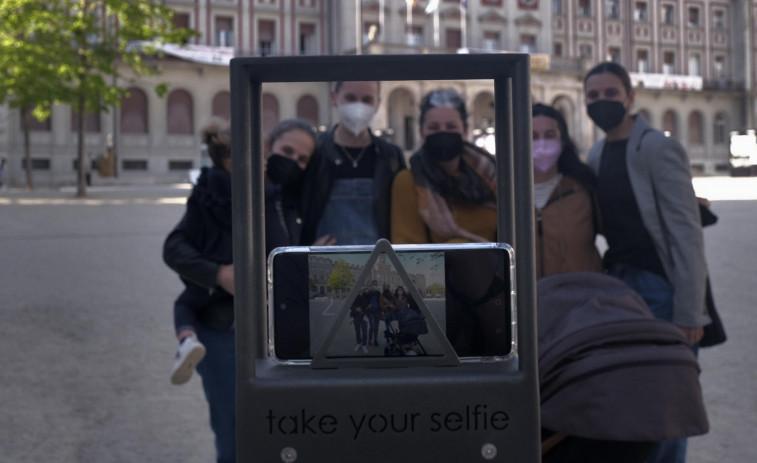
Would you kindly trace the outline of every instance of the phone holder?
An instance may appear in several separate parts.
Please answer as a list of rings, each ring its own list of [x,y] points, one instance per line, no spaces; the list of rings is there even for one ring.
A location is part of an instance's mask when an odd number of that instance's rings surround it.
[[[465,55],[400,55],[236,58],[231,61],[233,190],[237,377],[237,460],[293,463],[330,461],[455,463],[462,462],[540,462],[540,437],[535,315],[534,241],[533,228],[529,58],[526,54]],[[387,364],[385,368],[371,368],[374,358],[363,358],[346,369],[322,355],[328,348],[328,339],[316,355],[312,367],[279,365],[267,357],[266,264],[264,226],[264,176],[262,158],[262,84],[270,82],[320,82],[374,80],[458,80],[463,79],[493,79],[496,118],[498,242],[510,243],[515,250],[518,354],[503,362],[459,363],[448,345],[439,365]],[[427,308],[421,308],[437,337],[442,333]],[[384,252],[391,258],[391,245],[380,242],[375,252]]]

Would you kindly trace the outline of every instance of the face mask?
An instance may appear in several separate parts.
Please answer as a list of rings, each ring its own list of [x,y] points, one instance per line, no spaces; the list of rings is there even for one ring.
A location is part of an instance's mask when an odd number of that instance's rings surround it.
[[[533,163],[534,167],[538,172],[545,173],[554,167],[557,162],[562,151],[562,147],[559,141],[553,140],[540,139],[532,142],[533,155]]]
[[[463,148],[463,143],[462,134],[455,132],[440,131],[427,136],[424,143],[424,151],[433,159],[439,161],[449,161],[462,154]]]
[[[363,131],[367,129],[376,112],[376,107],[360,102],[354,102],[356,103],[343,104],[338,106],[338,111],[341,124],[348,130],[356,136],[360,135]]]
[[[295,184],[301,180],[304,173],[304,170],[293,160],[282,155],[274,154],[267,159],[267,175],[272,182],[283,186],[287,186]]]
[[[589,116],[599,128],[606,132],[610,131],[619,125],[622,121],[626,113],[626,109],[621,101],[600,100],[592,103],[587,106],[587,112]]]

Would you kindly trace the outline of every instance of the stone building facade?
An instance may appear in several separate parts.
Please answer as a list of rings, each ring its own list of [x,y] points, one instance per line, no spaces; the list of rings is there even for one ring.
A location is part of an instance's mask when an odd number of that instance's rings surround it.
[[[756,5],[746,0],[505,0],[422,0],[408,3],[404,0],[165,0],[176,12],[175,22],[201,32],[189,45],[196,53],[190,58],[167,53],[163,59],[152,61],[161,75],[125,80],[131,93],[120,108],[88,118],[85,150],[93,159],[106,152],[114,152],[117,181],[140,183],[185,181],[189,170],[204,165],[200,130],[215,117],[229,119],[230,107],[228,56],[525,52],[532,54],[532,101],[556,105],[566,116],[572,135],[583,154],[601,136],[584,112],[583,74],[598,61],[617,60],[633,73],[637,84],[635,110],[645,114],[653,126],[680,140],[688,150],[693,169],[707,173],[727,171],[730,131],[754,128],[755,36]],[[385,82],[382,86],[382,106],[371,128],[401,146],[409,157],[420,145],[417,122],[419,101],[429,89],[451,86],[461,92],[469,105],[471,138],[484,137],[494,124],[492,82],[478,81]],[[76,128],[69,106],[56,106],[50,119],[35,125],[30,137],[35,184],[56,186],[75,183]],[[329,83],[297,84],[267,84],[263,90],[264,130],[286,117],[302,117],[323,130],[337,119],[329,98]],[[2,180],[14,187],[24,185],[23,136],[18,112],[5,106],[0,107],[0,157],[8,160]],[[161,81],[171,84],[167,98],[159,98],[152,89]],[[95,175],[95,183],[107,181]]]

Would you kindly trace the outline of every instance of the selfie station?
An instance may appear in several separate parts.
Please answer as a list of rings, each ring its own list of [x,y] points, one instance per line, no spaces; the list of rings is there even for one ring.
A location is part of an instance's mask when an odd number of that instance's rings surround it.
[[[540,434],[536,336],[529,57],[525,54],[463,54],[459,55],[388,55],[236,58],[231,61],[232,137],[237,382],[237,460],[241,462],[374,462],[451,463],[540,461]],[[360,81],[445,81],[427,85],[429,91],[473,79],[491,80],[494,90],[497,184],[498,242],[487,245],[415,249],[392,245],[385,239],[368,248],[330,247],[320,252],[345,256],[361,254],[365,261],[353,283],[329,310],[321,310],[328,298],[313,293],[307,270],[308,248],[298,248],[299,253],[274,252],[270,262],[265,250],[263,145],[261,95],[265,83]],[[348,347],[340,350],[341,336],[358,310],[355,303],[372,283],[374,264],[392,269],[393,289],[402,285],[415,305],[413,316],[422,326],[422,346],[393,350],[388,347],[361,354],[352,333]],[[290,316],[298,293],[303,291],[305,322],[273,320],[286,305]],[[463,258],[469,255],[487,256],[497,252],[490,271],[480,256],[474,265],[485,277],[471,278]],[[305,339],[305,355],[287,355],[272,346],[295,344]],[[284,257],[292,257],[293,269],[270,270],[268,264]],[[489,278],[500,286],[489,285],[475,298],[466,290]],[[424,270],[410,269],[434,258],[445,259],[445,264]],[[442,284],[431,285],[432,273],[442,267],[447,272]],[[489,347],[481,340],[490,335],[500,340]],[[269,305],[268,297],[295,301]],[[330,311],[327,323],[313,317]],[[410,252],[423,252],[420,258],[405,258]],[[386,318],[386,333],[392,332],[392,323]],[[446,286],[446,297],[433,292]]]

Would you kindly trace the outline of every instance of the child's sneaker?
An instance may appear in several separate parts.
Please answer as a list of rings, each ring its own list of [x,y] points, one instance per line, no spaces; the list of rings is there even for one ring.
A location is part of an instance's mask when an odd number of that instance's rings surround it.
[[[173,366],[171,377],[172,384],[178,385],[186,383],[190,379],[195,368],[205,355],[206,351],[205,347],[193,335],[185,337],[181,342],[176,355],[176,359]]]

